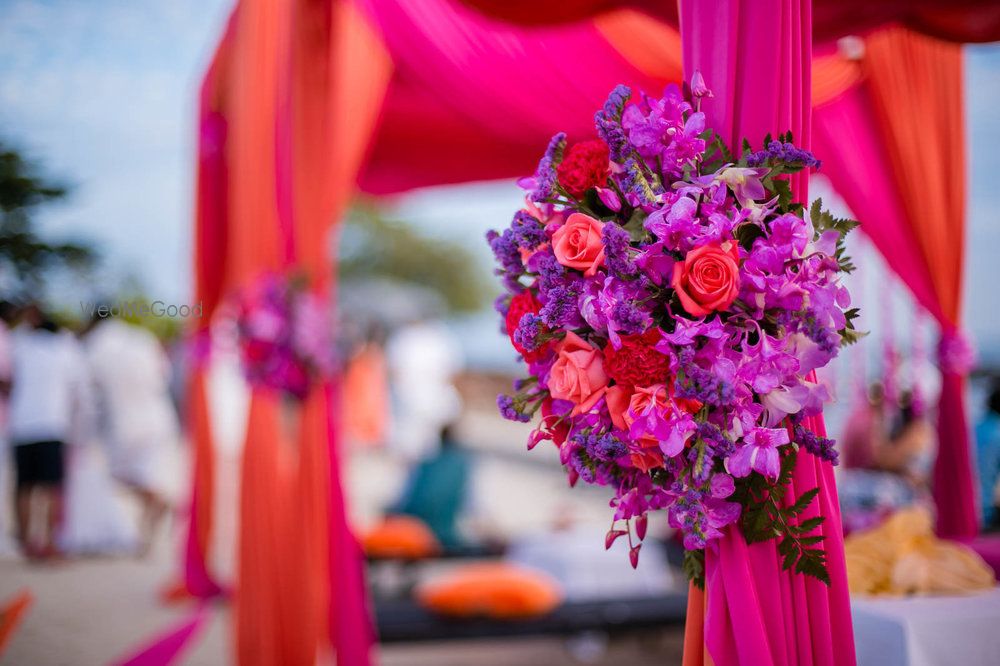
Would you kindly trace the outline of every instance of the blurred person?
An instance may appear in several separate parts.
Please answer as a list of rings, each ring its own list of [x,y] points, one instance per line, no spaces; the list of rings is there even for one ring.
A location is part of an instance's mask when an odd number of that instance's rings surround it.
[[[887,434],[885,424],[885,409],[884,390],[881,383],[874,382],[861,400],[857,400],[855,405],[847,419],[845,428],[840,440],[841,459],[845,468],[870,468],[873,464],[876,451],[882,447]]]
[[[15,501],[17,536],[22,552],[31,559],[58,555],[55,538],[62,515],[65,472],[64,445],[71,433],[74,409],[80,400],[85,369],[76,340],[42,312],[36,304],[26,307],[23,326],[16,329],[13,335],[11,385],[7,430],[13,449],[17,475]],[[35,518],[41,518],[41,539],[33,540],[31,530]]]
[[[982,524],[985,529],[996,527],[1000,520],[998,512],[998,499],[1000,472],[1000,379],[995,379],[989,394],[985,412],[976,426],[975,435],[977,460],[976,466],[980,484],[980,499],[982,507]]]
[[[888,439],[875,451],[874,468],[898,475],[903,478],[916,490],[925,490],[929,482],[929,474],[936,446],[936,434],[933,426],[918,406],[911,391],[907,391],[902,394],[899,406]]]
[[[454,378],[462,366],[460,345],[446,326],[440,321],[418,319],[396,331],[389,339],[386,352],[390,376],[390,387],[393,404],[393,428],[390,439],[391,446],[407,460],[415,462],[434,450],[440,429],[459,415],[461,407],[461,399],[454,385]]]
[[[414,516],[424,522],[433,532],[444,548],[456,548],[466,545],[458,526],[460,519],[467,508],[469,493],[469,480],[472,464],[469,453],[461,446],[455,436],[453,425],[449,424],[441,430],[438,451],[417,464],[412,470],[408,478],[401,497],[391,512]]]
[[[364,340],[355,351],[347,365],[343,381],[343,395],[348,396],[349,409],[343,411],[344,432],[350,442],[366,447],[379,447],[385,442],[388,427],[389,407],[389,393],[384,345],[384,333],[380,327],[372,326]]]
[[[926,499],[931,465],[935,448],[935,431],[909,390],[900,396],[898,408],[893,414],[887,414],[881,391],[874,386],[870,396],[873,413],[868,424],[861,428],[855,423],[849,423],[844,436],[845,468],[838,474],[838,488],[845,532],[867,529],[875,526],[895,511]]]
[[[180,429],[178,416],[170,395],[170,365],[165,352],[156,336],[147,330],[112,317],[103,318],[95,315],[83,333],[84,345],[98,400],[102,439],[107,443],[111,474],[138,498],[142,507],[140,535],[142,552],[147,551],[159,525],[169,511],[178,494]]]
[[[0,461],[0,497],[5,497],[9,494],[10,472],[7,455],[6,418],[11,383],[12,361],[12,332],[17,316],[17,308],[13,303],[3,300],[0,303],[0,450],[4,451],[4,456]],[[14,544],[10,535],[8,511],[0,509],[0,554],[6,555],[15,551]]]
[[[66,479],[64,491],[64,512],[58,537],[59,548],[64,554],[89,556],[126,554],[137,552],[139,544],[138,528],[130,518],[117,485],[110,472],[107,447],[103,439],[99,409],[99,392],[94,382],[94,378],[81,346],[82,364],[86,370],[82,379],[85,388],[73,414],[72,426],[65,453],[66,465]]]

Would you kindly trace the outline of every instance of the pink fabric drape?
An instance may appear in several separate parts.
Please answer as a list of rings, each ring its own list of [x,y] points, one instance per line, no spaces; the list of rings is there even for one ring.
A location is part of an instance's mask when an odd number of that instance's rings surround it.
[[[364,0],[364,10],[379,28],[396,68],[370,154],[359,179],[362,190],[379,195],[429,185],[520,176],[533,171],[542,147],[556,131],[566,131],[572,140],[591,138],[595,135],[593,115],[618,82],[652,92],[661,90],[665,81],[643,74],[610,45],[592,21],[528,31],[484,16],[454,0],[424,0],[418,4],[403,0]],[[677,65],[668,81],[679,81],[681,71]]]
[[[766,666],[851,665],[855,660],[840,515],[832,466],[801,450],[792,483],[791,499],[816,486],[821,490],[808,515],[827,517],[819,530],[825,537],[831,585],[781,569],[775,541],[748,546],[736,527],[729,528],[717,548],[706,552],[706,587],[705,648],[716,666],[751,664]],[[685,74],[700,70],[716,96],[703,104],[709,122],[731,145],[738,145],[744,137],[759,146],[765,134],[793,130],[798,146],[810,147],[811,86],[811,3],[807,0],[721,0],[711,3],[681,0],[680,12]],[[793,192],[800,201],[807,200],[807,175],[800,174],[792,180]],[[810,418],[805,425],[824,434],[823,418]]]
[[[177,625],[152,638],[146,643],[130,652],[128,656],[121,657],[112,663],[116,666],[169,666],[179,660],[186,650],[190,649],[192,642],[202,630],[205,623],[209,616],[206,608],[202,606],[197,608],[190,616]]]

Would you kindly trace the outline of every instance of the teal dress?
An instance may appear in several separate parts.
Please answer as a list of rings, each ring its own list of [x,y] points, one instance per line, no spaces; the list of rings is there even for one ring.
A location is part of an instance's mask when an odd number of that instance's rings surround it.
[[[470,465],[469,454],[455,446],[444,445],[436,455],[419,463],[412,473],[402,497],[395,508],[400,513],[417,517],[427,524],[445,548],[461,546],[463,541],[458,532],[457,522],[465,506]]]
[[[994,491],[1000,472],[1000,415],[990,410],[976,426],[977,468],[980,484],[980,499],[982,507],[982,523],[985,528],[992,525],[996,519],[997,508],[994,504]]]

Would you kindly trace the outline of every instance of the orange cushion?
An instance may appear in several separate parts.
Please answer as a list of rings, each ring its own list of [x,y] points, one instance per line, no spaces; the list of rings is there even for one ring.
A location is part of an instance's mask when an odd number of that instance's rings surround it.
[[[366,533],[362,541],[366,555],[373,558],[421,559],[434,556],[441,551],[440,545],[430,528],[420,519],[409,516],[388,516],[381,523]]]
[[[467,565],[456,569],[443,577],[420,586],[417,592],[418,601],[428,609],[446,615],[465,617],[482,616],[498,619],[522,619],[546,614],[558,606],[563,598],[557,582],[547,575],[537,571],[503,563]]]

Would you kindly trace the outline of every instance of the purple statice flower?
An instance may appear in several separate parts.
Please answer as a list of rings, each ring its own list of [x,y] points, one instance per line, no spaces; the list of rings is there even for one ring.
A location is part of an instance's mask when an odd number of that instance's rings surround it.
[[[605,224],[602,231],[602,240],[605,250],[606,263],[611,273],[620,279],[630,279],[638,276],[638,267],[632,255],[631,239],[628,232],[616,223],[611,222]]]
[[[615,332],[624,335],[632,335],[642,333],[652,325],[652,317],[650,313],[635,303],[628,300],[620,300],[613,304],[609,318],[609,328],[613,325]]]
[[[732,403],[735,396],[734,388],[731,382],[724,378],[718,376],[710,370],[705,369],[692,362],[686,362],[691,356],[686,349],[680,356],[679,366],[682,372],[675,381],[675,396],[679,398],[694,399],[704,404],[716,407],[726,406]]]
[[[486,238],[503,273],[515,279],[524,272],[524,268],[518,243],[513,230],[509,228],[500,233],[490,229],[487,233]]]
[[[627,86],[619,84],[611,92],[602,109],[595,114],[595,125],[599,137],[605,141],[609,148],[611,161],[622,162],[631,150],[625,131],[622,126],[622,117],[625,106],[631,96],[631,91]]]
[[[539,292],[544,295],[558,287],[565,286],[567,281],[567,272],[565,267],[559,263],[555,256],[551,253],[545,252],[540,252],[535,255],[537,258],[534,263],[535,272],[538,274],[538,283]]]
[[[786,428],[755,428],[744,434],[742,446],[738,447],[735,452],[726,459],[726,467],[729,473],[738,478],[746,477],[753,470],[771,479],[777,479],[780,472],[780,459],[778,447],[790,443],[789,434]]]
[[[505,293],[497,297],[494,301],[493,305],[494,309],[500,316],[501,322],[505,319],[510,307],[511,299],[510,295]]]
[[[513,421],[528,423],[531,419],[531,415],[523,412],[519,410],[513,397],[505,394],[499,394],[497,397],[497,405],[501,415],[505,419]]]
[[[809,151],[796,147],[791,143],[772,140],[764,150],[753,152],[747,158],[747,165],[753,167],[762,166],[772,162],[778,162],[805,167],[820,168],[821,162]]]
[[[820,459],[828,461],[835,465],[839,464],[839,454],[835,447],[836,442],[832,439],[818,435],[811,430],[805,427],[800,423],[796,423],[794,427],[794,441],[807,451]],[[793,422],[799,420],[793,418]]]
[[[647,179],[639,162],[630,158],[625,162],[623,173],[619,176],[620,180],[619,184],[625,195],[626,200],[632,205],[636,207],[653,209],[658,205],[657,195],[652,186]]]
[[[717,425],[707,422],[703,422],[698,425],[696,436],[704,442],[706,446],[706,455],[723,459],[732,453],[735,449],[735,445]]]
[[[522,179],[517,184],[527,190],[529,199],[534,202],[542,202],[554,197],[557,181],[557,168],[563,157],[563,153],[566,145],[566,133],[560,132],[552,137],[543,156],[539,162],[534,176]]]
[[[595,457],[601,460],[612,461],[625,455],[628,450],[626,445],[622,440],[610,433],[605,433],[594,439],[590,449]]]
[[[557,285],[546,292],[546,301],[539,313],[541,319],[544,324],[553,329],[562,328],[574,328],[580,318],[580,312],[578,308],[578,300],[581,283],[574,281]]]
[[[652,325],[652,316],[641,304],[648,298],[647,284],[644,280],[626,281],[599,273],[593,278],[586,281],[582,292],[579,297],[579,312],[590,327],[607,335],[612,346],[617,349],[621,346],[620,336],[641,333]]]
[[[513,334],[513,341],[521,345],[526,352],[536,351],[543,342],[540,338],[544,331],[544,324],[542,318],[538,315],[529,312],[523,315]]]
[[[518,246],[526,250],[534,250],[541,245],[548,241],[544,225],[537,219],[526,211],[522,210],[516,213],[513,219],[511,226],[513,237]]]

